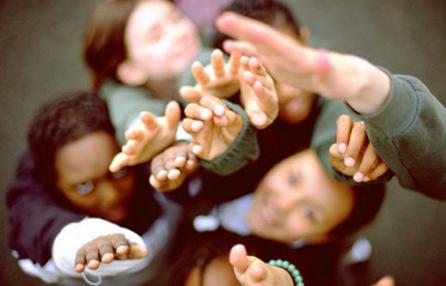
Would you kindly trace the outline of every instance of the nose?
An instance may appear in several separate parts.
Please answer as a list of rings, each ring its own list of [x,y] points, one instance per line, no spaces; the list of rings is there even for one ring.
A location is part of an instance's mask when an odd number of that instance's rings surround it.
[[[287,213],[295,207],[299,202],[302,198],[294,191],[289,189],[290,187],[285,183],[280,180],[275,181],[270,181],[267,186],[270,191],[270,205],[271,209],[280,214],[284,214]]]
[[[120,199],[120,193],[118,189],[110,180],[102,180],[97,187],[100,194],[100,199],[101,207],[104,209],[110,208],[114,206],[116,206]]]

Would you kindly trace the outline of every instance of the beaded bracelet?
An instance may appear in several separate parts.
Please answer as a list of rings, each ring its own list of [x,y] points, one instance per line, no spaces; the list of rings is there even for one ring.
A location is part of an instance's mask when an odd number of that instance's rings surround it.
[[[271,260],[267,263],[270,265],[282,268],[286,270],[292,277],[292,279],[294,283],[294,285],[299,286],[304,286],[303,278],[302,277],[299,271],[294,264],[292,264],[285,260],[277,259],[279,260]]]

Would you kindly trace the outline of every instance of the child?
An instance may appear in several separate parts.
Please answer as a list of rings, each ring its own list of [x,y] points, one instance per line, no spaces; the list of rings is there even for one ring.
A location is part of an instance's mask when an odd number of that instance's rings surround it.
[[[162,264],[177,221],[177,209],[156,197],[152,189],[147,189],[147,174],[142,166],[126,168],[114,173],[108,172],[108,165],[119,149],[105,102],[93,93],[78,93],[73,95],[59,98],[42,107],[34,118],[28,134],[29,151],[20,161],[16,177],[7,192],[7,203],[11,223],[10,246],[19,260],[19,264],[25,272],[39,277],[49,283],[67,283],[70,278],[84,277],[86,281],[100,282],[102,275],[108,283],[135,285],[154,278]],[[150,265],[147,271],[136,272]]]
[[[243,42],[225,42],[225,50],[258,57],[276,79],[298,87],[319,93],[327,98],[345,101],[357,115],[366,123],[371,140],[391,170],[396,173],[402,185],[414,189],[433,198],[445,199],[446,171],[446,154],[443,150],[445,136],[436,136],[445,130],[445,108],[421,81],[410,76],[393,74],[375,66],[364,59],[355,56],[311,49],[293,41],[260,22],[228,12],[217,19],[217,26],[219,30]],[[419,138],[427,139],[421,142]]]
[[[313,150],[304,150],[282,161],[267,172],[258,185],[247,184],[251,177],[257,177],[255,167],[249,172],[236,173],[225,177],[210,177],[204,178],[201,192],[191,198],[195,213],[193,225],[196,232],[191,240],[214,244],[214,247],[228,250],[232,246],[238,243],[245,244],[249,252],[265,261],[272,259],[285,259],[296,265],[301,272],[306,285],[332,285],[336,279],[336,270],[346,247],[347,238],[363,226],[371,222],[377,213],[383,200],[384,190],[382,185],[353,187],[335,180],[326,171]],[[209,203],[200,210],[195,209],[203,202]],[[176,193],[180,196],[185,194]]]
[[[116,128],[119,142],[124,145],[122,151],[115,159],[110,167],[111,171],[117,171],[122,167],[148,161],[156,154],[171,144],[177,139],[184,139],[184,135],[176,135],[178,123],[180,119],[180,109],[176,101],[180,100],[177,94],[178,87],[191,82],[193,78],[190,72],[190,66],[195,58],[205,63],[211,58],[209,50],[201,47],[196,29],[192,22],[181,14],[171,2],[160,0],[126,0],[108,1],[102,0],[95,8],[86,32],[84,56],[93,76],[94,87],[107,102],[110,110],[112,122]],[[174,101],[165,106],[170,99]],[[131,125],[133,129],[126,133]]]

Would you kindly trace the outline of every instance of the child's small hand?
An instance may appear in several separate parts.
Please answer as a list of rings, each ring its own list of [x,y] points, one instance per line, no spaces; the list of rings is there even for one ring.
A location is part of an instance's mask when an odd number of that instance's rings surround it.
[[[149,161],[155,155],[174,142],[178,124],[181,116],[181,112],[178,103],[171,101],[166,107],[164,117],[156,117],[148,112],[142,112],[140,115],[140,122],[131,126],[126,132],[125,137],[128,141],[122,148],[122,151],[115,156],[109,167],[111,172],[115,172],[126,166],[130,166]]]
[[[149,181],[152,186],[162,192],[165,192],[173,190],[181,186],[185,179],[198,168],[198,163],[195,156],[188,151],[189,146],[189,142],[179,142],[177,145],[169,147],[164,151],[153,158],[151,165],[151,170],[152,174],[150,177]]]
[[[86,266],[87,267],[93,270],[98,269],[101,263],[109,264],[115,259],[121,260],[134,259],[139,259],[145,257],[147,254],[147,248],[138,244],[130,243],[123,234],[111,234],[113,235],[100,236],[82,246],[77,252],[75,262],[75,271],[80,273],[84,271]]]
[[[373,146],[369,141],[366,132],[364,122],[353,122],[350,116],[346,115],[341,115],[337,121],[337,142],[331,145],[329,152],[331,165],[338,171],[347,176],[353,176],[353,179],[357,182],[366,182],[377,179],[385,173],[388,169],[387,165],[383,162],[376,152]]]
[[[217,49],[212,52],[211,59],[211,65],[205,68],[204,68],[200,62],[194,62],[192,65],[192,72],[197,83],[196,88],[206,94],[212,95],[221,98],[226,98],[231,96],[239,90],[240,86],[238,76],[240,65],[240,54],[232,54],[227,64],[225,64],[223,52]]]
[[[263,129],[270,125],[277,118],[279,109],[278,97],[274,82],[273,80],[266,70],[255,57],[250,58],[243,56],[240,61],[242,68],[240,72],[241,96],[241,101],[249,117],[252,124],[259,129]]]
[[[284,269],[267,264],[258,258],[253,256],[248,256],[245,247],[239,244],[232,247],[229,258],[230,262],[234,268],[234,272],[239,282],[244,286],[253,286],[257,285],[268,286],[290,286],[294,285],[290,275]]]
[[[183,127],[186,132],[190,133],[193,139],[190,145],[191,152],[198,157],[205,160],[211,160],[224,153],[233,142],[242,129],[243,123],[241,116],[231,110],[225,105],[223,101],[213,96],[202,96],[199,103],[192,103],[186,106],[185,111],[186,117],[183,122]]]

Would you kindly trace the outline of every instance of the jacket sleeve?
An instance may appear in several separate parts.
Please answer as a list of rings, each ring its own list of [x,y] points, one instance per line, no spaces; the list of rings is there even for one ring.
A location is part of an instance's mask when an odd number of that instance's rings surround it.
[[[446,200],[446,109],[420,80],[410,76],[389,74],[391,81],[391,88],[389,96],[381,109],[375,113],[367,115],[356,114],[358,118],[366,122],[368,136],[377,152],[399,179],[401,185],[415,190],[435,199]]]
[[[9,242],[10,248],[18,253],[19,258],[28,258],[37,263],[43,266],[51,257],[51,252],[52,244],[56,236],[65,225],[72,222],[81,220],[83,216],[68,211],[59,206],[57,202],[50,196],[49,191],[36,177],[30,154],[25,154],[21,159],[14,179],[7,189],[6,198],[10,225]]]

